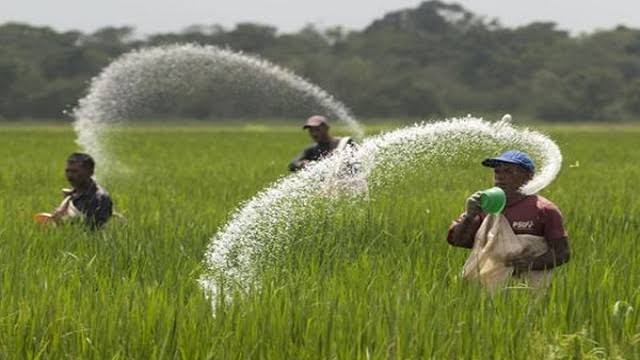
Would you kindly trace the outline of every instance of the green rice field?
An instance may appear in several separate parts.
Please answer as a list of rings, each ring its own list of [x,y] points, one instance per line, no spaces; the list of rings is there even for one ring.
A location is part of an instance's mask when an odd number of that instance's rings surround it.
[[[461,213],[468,194],[492,185],[492,173],[472,159],[461,159],[459,164],[421,167],[408,172],[400,181],[367,202],[358,202],[359,211],[351,211],[349,204],[313,210],[295,229],[295,242],[266,268],[254,289],[213,305],[199,285],[205,250],[215,232],[228,221],[234,209],[280,177],[288,175],[287,164],[310,140],[297,126],[140,125],[120,132],[114,149],[122,163],[121,175],[108,177],[104,183],[126,220],[112,221],[104,231],[93,233],[71,226],[44,228],[33,223],[32,214],[53,209],[61,200],[66,155],[77,150],[71,126],[31,124],[0,126],[0,359],[426,359],[640,359],[640,126],[547,126],[539,128],[555,140],[563,152],[564,162],[558,178],[541,194],[555,202],[564,213],[572,254],[571,261],[556,270],[552,286],[545,294],[514,286],[493,297],[458,278],[468,250],[450,247],[446,241],[447,226]]]

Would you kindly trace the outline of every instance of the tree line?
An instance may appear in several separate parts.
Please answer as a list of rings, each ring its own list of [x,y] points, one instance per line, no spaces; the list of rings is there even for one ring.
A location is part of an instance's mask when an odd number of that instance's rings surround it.
[[[344,102],[360,117],[436,117],[481,113],[517,113],[548,121],[611,121],[637,119],[640,115],[640,30],[624,27],[573,36],[550,22],[537,22],[514,28],[504,27],[495,20],[477,16],[459,5],[428,0],[415,8],[388,13],[362,30],[347,30],[337,27],[322,30],[310,25],[294,33],[279,33],[276,27],[253,23],[242,23],[229,30],[217,25],[189,27],[178,33],[160,33],[137,39],[133,27],[106,27],[91,33],[76,31],[59,32],[51,28],[10,22],[0,25],[0,119],[64,118],[63,111],[71,109],[86,92],[90,79],[121,54],[144,47],[178,43],[192,43],[221,46],[260,56],[289,69],[317,84]],[[196,118],[276,116],[281,114],[250,114],[246,107],[209,105],[206,93],[199,99],[188,99],[193,108],[182,106],[180,116]]]

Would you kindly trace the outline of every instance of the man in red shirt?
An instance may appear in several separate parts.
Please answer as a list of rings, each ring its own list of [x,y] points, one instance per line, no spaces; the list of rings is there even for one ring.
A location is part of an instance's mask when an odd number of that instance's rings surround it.
[[[497,157],[485,159],[481,165],[494,168],[494,185],[501,188],[505,191],[507,201],[503,213],[516,235],[525,234],[543,237],[548,247],[548,251],[540,256],[520,258],[511,261],[505,265],[513,267],[515,276],[531,271],[548,270],[567,262],[570,256],[568,237],[563,225],[563,217],[557,206],[542,196],[522,194],[519,189],[533,177],[535,169],[533,162],[527,154],[519,151],[512,150],[504,153]],[[448,243],[454,246],[469,248],[473,248],[476,234],[486,216],[480,206],[480,194],[476,193],[467,198],[465,211],[450,227],[447,239]]]

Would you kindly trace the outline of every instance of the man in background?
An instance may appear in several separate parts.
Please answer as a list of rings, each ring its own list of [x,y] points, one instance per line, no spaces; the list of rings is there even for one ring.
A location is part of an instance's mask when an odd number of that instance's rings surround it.
[[[308,147],[289,164],[289,171],[297,171],[305,168],[311,162],[320,160],[328,156],[337,149],[342,149],[349,145],[353,145],[353,140],[348,137],[339,138],[331,136],[329,131],[330,127],[328,121],[324,116],[314,115],[307,119],[303,127],[304,130],[307,130],[310,136],[316,144]]]

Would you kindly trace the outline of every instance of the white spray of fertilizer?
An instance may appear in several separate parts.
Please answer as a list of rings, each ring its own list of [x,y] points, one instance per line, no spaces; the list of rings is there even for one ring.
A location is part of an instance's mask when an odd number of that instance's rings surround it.
[[[215,302],[219,290],[235,289],[246,290],[259,281],[258,261],[267,257],[276,258],[278,254],[265,254],[291,242],[287,230],[304,218],[304,209],[316,198],[365,197],[369,188],[381,189],[402,174],[402,169],[411,164],[444,155],[452,159],[464,153],[465,146],[472,144],[508,149],[515,148],[527,151],[537,160],[538,170],[533,179],[520,190],[526,194],[534,194],[551,183],[561,168],[562,156],[558,146],[548,137],[535,131],[514,128],[509,121],[511,116],[506,116],[501,121],[493,123],[470,117],[412,126],[366,139],[358,148],[348,148],[310,166],[304,170],[281,179],[259,193],[240,207],[213,238],[205,257],[208,272],[199,279],[202,285]],[[375,169],[382,170],[371,176]],[[439,171],[434,165],[433,171]]]
[[[359,147],[346,149],[295,174],[281,179],[245,203],[233,214],[231,219],[213,238],[205,256],[208,271],[200,279],[201,284],[215,299],[222,282],[224,287],[245,290],[258,281],[260,275],[256,265],[261,258],[278,255],[274,251],[289,243],[287,230],[304,217],[304,210],[315,198],[338,199],[346,197],[365,197],[370,189],[382,189],[411,164],[444,155],[453,159],[464,152],[465,143],[524,149],[532,153],[541,165],[535,177],[520,190],[530,195],[550,184],[560,170],[562,158],[559,148],[552,140],[537,132],[512,127],[509,116],[496,124],[469,117],[429,124],[421,124],[366,139]],[[319,106],[318,110],[348,125],[352,134],[361,139],[364,132],[345,106],[321,89],[289,71],[261,59],[213,46],[175,45],[138,50],[121,56],[92,80],[88,95],[82,99],[73,113],[78,144],[97,159],[103,173],[114,173],[112,165],[117,162],[105,148],[106,131],[110,126],[172,105],[173,97],[222,90],[234,94],[241,100],[244,90],[263,96],[266,101],[281,101],[275,108],[282,109],[300,104]]]
[[[264,103],[274,103],[275,108],[283,111],[302,106],[306,111],[323,113],[346,124],[353,136],[360,138],[364,135],[361,127],[344,105],[322,89],[289,71],[262,59],[218,47],[187,44],[148,48],[124,54],[104,69],[91,83],[88,95],[79,101],[79,106],[73,111],[74,125],[77,135],[77,143],[87,152],[91,153],[97,160],[102,174],[113,174],[117,169],[111,166],[118,161],[105,148],[105,137],[110,125],[126,121],[164,107],[172,106],[172,100],[177,97],[192,94],[223,92],[237,97],[239,104],[243,104],[243,94],[251,92],[260,96]]]

